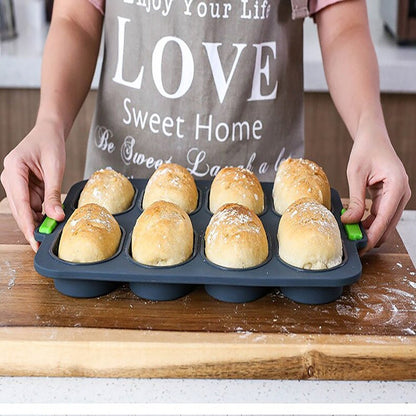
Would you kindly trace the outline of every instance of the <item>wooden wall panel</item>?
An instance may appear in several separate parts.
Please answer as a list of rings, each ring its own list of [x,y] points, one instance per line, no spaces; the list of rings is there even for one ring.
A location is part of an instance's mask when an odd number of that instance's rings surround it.
[[[305,156],[317,162],[325,168],[332,186],[337,189],[343,197],[348,197],[348,188],[346,176],[346,168],[349,154],[352,144],[350,137],[327,93],[305,93]],[[396,94],[382,94],[382,102],[391,139],[409,174],[412,189],[416,192],[416,147],[415,143],[416,135],[416,95]],[[2,161],[7,153],[29,132],[35,121],[39,97],[39,90],[14,90],[0,89],[0,156]],[[81,110],[74,125],[67,143],[67,165],[62,189],[65,193],[73,183],[82,179],[87,138],[94,107],[96,92],[92,90]],[[407,209],[416,209],[416,195],[413,195]],[[6,196],[3,189],[0,185],[0,199]]]
[[[352,146],[352,141],[347,130],[337,112],[328,94],[305,94],[305,157],[310,159],[316,162],[324,168],[330,182],[331,186],[338,190],[342,197],[348,196],[348,186],[346,176],[346,169],[348,161],[348,157]]]
[[[15,147],[20,142],[31,129],[35,123],[39,100],[39,90],[32,89],[22,90],[16,90],[0,89],[0,149],[1,171],[3,168],[3,160],[7,153]],[[62,191],[66,193],[73,183],[83,179],[83,174],[87,141],[89,129],[93,113],[96,96],[96,92],[92,91],[87,98],[74,124],[67,142],[66,148],[67,156],[67,164],[63,182]],[[0,184],[0,201],[5,195],[3,187]]]
[[[314,160],[325,168],[332,186],[338,190],[343,197],[348,197],[348,185],[346,175],[346,169],[349,155],[352,145],[352,141],[328,94],[324,93],[306,93],[305,98],[305,156]],[[382,104],[387,126],[392,143],[405,166],[408,174],[413,195],[407,206],[407,209],[416,209],[416,108],[416,95],[410,94],[382,94]]]

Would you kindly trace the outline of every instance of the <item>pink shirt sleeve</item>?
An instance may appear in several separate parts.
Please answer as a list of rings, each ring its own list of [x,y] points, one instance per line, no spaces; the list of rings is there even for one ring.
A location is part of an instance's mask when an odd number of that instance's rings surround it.
[[[89,0],[90,3],[95,7],[103,14],[104,14],[105,8],[105,0]]]
[[[338,2],[343,1],[344,0],[309,0],[309,11],[311,16],[318,12],[319,11],[328,6]]]

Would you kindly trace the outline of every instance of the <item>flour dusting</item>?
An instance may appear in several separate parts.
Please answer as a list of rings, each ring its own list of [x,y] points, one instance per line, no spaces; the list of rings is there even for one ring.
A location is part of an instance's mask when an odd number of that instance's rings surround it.
[[[411,289],[416,289],[416,282],[409,281],[407,277],[403,276],[401,281],[402,286],[405,282],[410,286],[409,290],[402,288],[406,286],[394,287],[394,280],[381,286],[377,282],[375,285],[369,284],[364,288],[357,285],[352,285],[348,296],[343,296],[337,301],[336,310],[337,314],[345,318],[345,322],[350,323],[359,322],[367,325],[372,324],[385,327],[397,328],[401,328],[401,332],[405,335],[416,335],[416,322],[409,317],[416,313],[416,292]],[[401,263],[396,263],[396,267],[403,267]]]
[[[5,260],[2,267],[2,265],[0,265],[0,276],[2,277],[4,276],[8,281],[7,285],[7,289],[10,289],[15,286],[16,276],[16,269],[12,267],[9,261]]]

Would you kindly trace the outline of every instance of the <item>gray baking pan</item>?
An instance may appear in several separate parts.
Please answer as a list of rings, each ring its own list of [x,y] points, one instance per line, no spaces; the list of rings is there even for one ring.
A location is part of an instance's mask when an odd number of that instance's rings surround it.
[[[343,244],[343,262],[338,266],[331,269],[316,271],[300,269],[284,263],[278,256],[277,232],[280,216],[273,210],[272,191],[273,183],[262,183],[265,196],[265,210],[260,216],[268,237],[269,245],[269,256],[263,264],[249,269],[229,269],[212,264],[204,255],[204,233],[212,215],[208,208],[210,181],[196,181],[199,193],[199,203],[197,209],[190,216],[194,228],[195,238],[193,256],[183,264],[166,267],[154,267],[140,264],[131,257],[131,233],[136,221],[142,210],[142,198],[147,179],[130,179],[136,191],[132,206],[124,212],[114,216],[123,232],[119,248],[116,254],[105,261],[85,264],[67,262],[59,259],[57,255],[60,237],[65,221],[59,224],[51,234],[40,233],[38,228],[35,232],[35,238],[42,243],[34,259],[34,265],[37,272],[46,277],[53,278],[56,289],[66,295],[74,297],[96,297],[109,293],[122,283],[128,283],[132,291],[140,297],[151,300],[171,300],[184,296],[192,291],[198,285],[204,285],[206,292],[218,300],[237,303],[254,301],[277,287],[286,297],[298,302],[312,304],[328,303],[337,299],[343,293],[343,288],[356,282],[361,277],[362,267],[358,251],[366,245],[367,239],[360,224],[363,239],[350,241],[340,219],[342,206],[337,190],[331,189],[332,211],[339,225]],[[82,181],[73,185],[64,201],[66,220],[77,207],[78,199],[86,181]]]

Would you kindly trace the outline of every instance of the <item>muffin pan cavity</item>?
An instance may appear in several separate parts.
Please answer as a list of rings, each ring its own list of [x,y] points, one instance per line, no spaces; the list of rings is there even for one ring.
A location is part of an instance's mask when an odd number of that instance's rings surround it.
[[[112,257],[101,262],[78,264],[63,261],[57,257],[57,249],[61,232],[65,222],[59,224],[51,234],[43,234],[36,230],[35,237],[41,244],[34,261],[35,271],[44,276],[53,279],[56,289],[66,295],[73,297],[94,297],[107,294],[123,283],[128,283],[131,290],[138,296],[149,300],[168,301],[187,295],[197,286],[202,285],[210,296],[221,301],[238,303],[253,301],[278,288],[285,296],[297,302],[311,304],[329,303],[341,296],[344,287],[352,284],[360,278],[362,269],[358,251],[366,245],[367,240],[364,231],[360,225],[363,236],[362,240],[354,241],[349,240],[340,219],[342,206],[340,198],[336,190],[331,190],[332,211],[339,225],[343,244],[344,258],[342,264],[332,269],[324,270],[306,270],[293,267],[280,260],[278,253],[277,231],[280,217],[273,209],[272,191],[273,183],[262,183],[265,196],[265,210],[260,216],[268,238],[269,246],[269,255],[266,261],[257,267],[246,269],[229,269],[215,265],[207,260],[204,254],[204,240],[205,230],[213,214],[209,210],[209,193],[211,181],[196,181],[199,195],[198,207],[190,216],[195,236],[193,254],[189,260],[179,265],[162,267],[140,265],[131,258],[131,233],[138,217],[143,212],[141,202],[147,179],[130,179],[136,191],[133,206],[128,210],[114,216],[123,232],[118,252]],[[70,216],[77,205],[78,197],[87,181],[82,181],[73,185],[64,202],[66,218]]]

